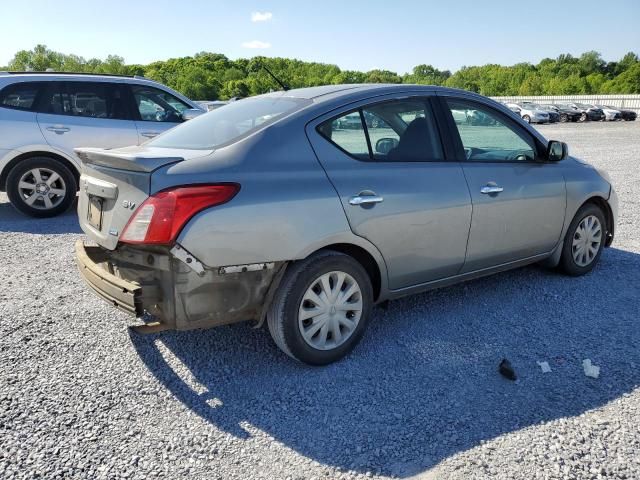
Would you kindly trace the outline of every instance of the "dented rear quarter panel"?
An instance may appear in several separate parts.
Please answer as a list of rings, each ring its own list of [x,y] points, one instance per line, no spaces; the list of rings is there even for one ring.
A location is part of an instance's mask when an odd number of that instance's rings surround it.
[[[373,245],[352,233],[337,194],[315,156],[298,120],[292,125],[286,121],[280,122],[232,146],[220,149],[210,155],[162,168],[153,174],[151,184],[152,193],[174,185],[197,183],[231,182],[240,184],[240,192],[229,202],[201,212],[189,221],[178,236],[178,243],[208,267],[215,267],[266,262],[280,262],[302,259],[315,251],[332,244],[347,243],[358,245],[368,251],[377,262],[386,287],[386,270],[381,255]]]

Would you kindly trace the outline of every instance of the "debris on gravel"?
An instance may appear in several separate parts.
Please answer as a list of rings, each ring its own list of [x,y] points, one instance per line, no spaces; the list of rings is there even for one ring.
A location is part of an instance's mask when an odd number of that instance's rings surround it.
[[[391,302],[386,309],[378,308],[362,343],[344,360],[321,369],[295,363],[274,346],[267,332],[242,324],[203,331],[167,332],[141,337],[125,328],[133,321],[90,293],[77,274],[73,254],[74,240],[81,237],[74,211],[54,219],[36,220],[18,215],[0,193],[0,479],[144,479],[268,479],[447,478],[550,479],[640,478],[640,186],[638,162],[640,122],[611,123],[565,124],[538,127],[547,138],[568,141],[571,153],[609,171],[620,198],[620,217],[614,245],[603,253],[600,264],[587,276],[574,278],[534,266]],[[502,357],[518,367],[518,382],[506,382],[495,370]],[[598,382],[584,376],[581,364],[586,357],[602,369]],[[538,359],[550,359],[554,375],[540,375]]]

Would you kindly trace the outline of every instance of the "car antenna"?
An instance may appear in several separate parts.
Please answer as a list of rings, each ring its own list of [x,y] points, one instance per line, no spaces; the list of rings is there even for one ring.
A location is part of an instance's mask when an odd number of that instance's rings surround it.
[[[259,64],[261,68],[262,68],[279,84],[284,91],[286,91],[290,90],[290,87],[283,82],[277,77],[261,62]]]

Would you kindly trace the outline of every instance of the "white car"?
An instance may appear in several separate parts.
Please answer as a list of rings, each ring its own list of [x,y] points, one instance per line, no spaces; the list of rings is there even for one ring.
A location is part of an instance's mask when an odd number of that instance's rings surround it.
[[[605,115],[605,120],[608,121],[622,120],[622,115],[621,111],[613,108],[601,105],[597,105],[593,104],[592,107],[599,109],[603,111]]]
[[[28,72],[12,73],[0,71],[0,191],[5,191],[14,207],[23,213],[36,217],[50,217],[63,212],[74,202],[79,183],[80,161],[73,148],[82,147],[115,148],[141,144],[180,123],[206,111],[182,95],[159,83],[140,77],[45,72],[41,73]]]
[[[505,103],[506,106],[511,110],[520,115],[522,119],[528,123],[549,123],[550,119],[549,112],[535,108],[530,106],[517,103]]]

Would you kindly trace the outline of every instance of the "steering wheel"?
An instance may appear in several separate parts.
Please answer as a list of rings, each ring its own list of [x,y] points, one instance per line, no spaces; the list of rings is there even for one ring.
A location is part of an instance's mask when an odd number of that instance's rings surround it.
[[[506,159],[509,161],[527,161],[528,159],[526,152],[521,150],[522,151],[514,151],[509,154]]]
[[[465,154],[466,160],[470,160],[477,152],[478,154],[478,149],[474,147],[464,147]]]

